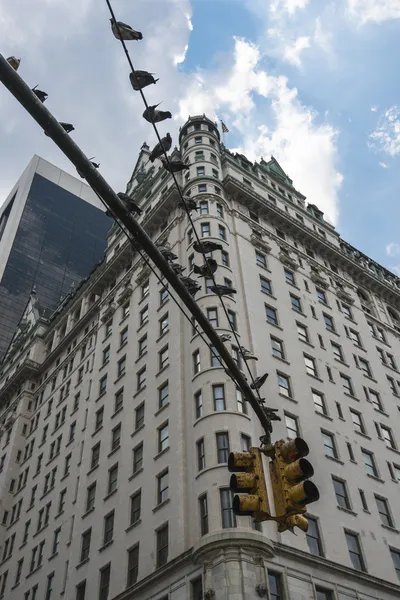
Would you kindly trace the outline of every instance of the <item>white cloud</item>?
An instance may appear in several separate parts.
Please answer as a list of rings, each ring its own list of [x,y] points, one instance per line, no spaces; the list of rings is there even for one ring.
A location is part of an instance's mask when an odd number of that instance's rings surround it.
[[[280,16],[283,13],[288,13],[291,17],[295,13],[297,9],[303,9],[306,7],[310,0],[271,0],[270,10],[272,15]]]
[[[183,119],[188,113],[194,114],[205,112],[214,118],[216,113],[223,114],[225,122],[234,126],[242,139],[238,150],[253,160],[273,154],[294,181],[295,185],[308,197],[308,201],[317,204],[331,222],[336,223],[338,216],[338,193],[343,177],[336,169],[337,153],[336,140],[338,132],[328,123],[317,124],[315,111],[301,103],[296,89],[289,86],[287,77],[271,75],[261,67],[262,56],[257,46],[236,38],[233,64],[225,65],[219,72],[199,73],[192,81],[180,103],[180,114]],[[264,121],[269,113],[271,123],[268,127]]]
[[[390,168],[387,166],[389,165],[384,162],[382,160],[380,163],[379,161],[379,165],[383,168],[385,169]]]
[[[391,266],[390,269],[393,273],[399,276],[400,276],[400,265],[393,265],[395,266]]]
[[[333,35],[326,29],[322,25],[321,20],[318,16],[315,21],[314,40],[315,44],[325,52],[328,56],[332,57],[334,56],[333,43]]]
[[[302,51],[310,47],[310,37],[304,36],[296,39],[295,43],[291,46],[287,46],[284,51],[284,55],[283,56],[286,61],[298,67],[301,67],[301,62],[300,55]]]
[[[383,151],[391,156],[395,156],[400,153],[400,106],[391,106],[379,119],[376,129],[369,136],[371,146]]]
[[[387,20],[400,18],[400,4],[399,0],[347,0],[348,11],[352,19],[363,24],[369,21],[379,23]]]
[[[387,256],[392,257],[396,256],[400,254],[400,244],[391,242],[393,243],[389,243],[386,247],[386,252]]]
[[[377,112],[378,108],[377,106],[372,106],[370,110],[373,112]]]

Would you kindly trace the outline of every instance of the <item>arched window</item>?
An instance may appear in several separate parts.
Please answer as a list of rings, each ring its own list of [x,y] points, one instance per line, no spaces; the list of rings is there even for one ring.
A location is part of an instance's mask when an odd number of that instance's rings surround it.
[[[368,314],[372,314],[375,312],[370,298],[368,294],[363,290],[359,289],[357,289],[357,294],[360,300],[363,311]]]

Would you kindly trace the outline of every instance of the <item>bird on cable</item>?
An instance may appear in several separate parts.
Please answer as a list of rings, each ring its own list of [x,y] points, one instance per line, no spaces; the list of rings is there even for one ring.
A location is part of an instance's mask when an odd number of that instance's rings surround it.
[[[179,207],[184,209],[186,208],[190,211],[194,210],[198,211],[198,207],[195,200],[186,195],[182,197],[184,201],[181,200],[178,204]]]
[[[219,335],[220,339],[223,343],[229,341],[230,341],[232,336],[229,334],[225,334],[227,333]]]
[[[266,373],[265,374],[256,378],[250,385],[251,388],[257,390],[261,388],[265,382],[268,377],[268,375],[270,374]]]
[[[168,262],[173,262],[171,261],[177,260],[178,257],[166,247],[164,246],[157,246],[158,249],[163,256]]]
[[[32,91],[43,104],[49,95],[45,92],[36,88],[38,87],[36,85],[32,90]]]
[[[154,147],[149,156],[149,161],[153,163],[156,158],[160,157],[165,153],[169,151],[172,145],[172,138],[170,134],[171,133],[167,133],[165,137],[161,138],[161,141]]]
[[[237,293],[237,291],[233,288],[229,286],[220,284],[216,284],[218,285],[209,286],[208,290],[210,290],[214,293],[220,296],[228,296]]]
[[[193,267],[193,272],[202,276],[205,277],[215,273],[218,267],[218,264],[216,260],[212,258],[207,258],[206,263],[200,266],[194,264]]]
[[[161,157],[161,161],[165,169],[172,173],[178,172],[183,170],[187,170],[191,167],[188,165],[184,164],[181,160],[177,159],[171,160],[173,159],[169,159],[169,163],[164,157]]]
[[[183,266],[176,263],[171,263],[170,266],[177,275],[181,275],[185,269]]]
[[[201,287],[197,282],[197,281],[189,277],[180,277],[180,280],[187,289],[190,294],[194,296],[201,288]]]
[[[17,71],[20,65],[21,61],[21,59],[19,59],[14,56],[11,56],[6,59],[7,61],[14,70]]]
[[[246,349],[242,346],[240,346],[240,349],[243,356],[244,360],[258,360],[258,358],[248,350]]]
[[[112,31],[116,39],[122,40],[126,41],[133,40],[137,41],[142,40],[143,37],[141,32],[134,30],[131,26],[120,21],[116,21],[112,18],[110,18],[111,25]]]
[[[127,210],[132,213],[140,215],[142,214],[142,210],[134,200],[128,195],[124,193],[120,192],[116,194],[124,204]],[[107,217],[108,216],[113,216],[108,209],[106,212]]]
[[[206,253],[204,254],[218,250],[222,250],[223,246],[220,244],[215,242],[209,241],[197,242],[197,241],[193,243],[193,248],[196,252],[201,253]]]
[[[172,118],[171,112],[167,111],[156,110],[161,103],[155,105],[149,106],[143,113],[143,118],[150,123],[156,123],[161,122],[167,119]]]
[[[135,70],[135,72],[129,74],[130,81],[132,86],[135,91],[138,91],[149,85],[154,84],[159,80],[154,78],[152,74],[146,71],[139,70]]]
[[[96,163],[91,160],[93,159],[89,159],[90,162],[94,168],[98,169],[100,165],[100,163]],[[85,176],[78,168],[77,171],[80,177],[83,179],[85,178]],[[111,214],[110,214],[106,216],[111,216]],[[93,156],[92,158],[94,158]]]
[[[69,134],[71,132],[75,129],[73,125],[69,123],[59,122],[59,125],[63,128],[65,132]],[[44,130],[45,135],[49,137],[49,134],[45,131]]]

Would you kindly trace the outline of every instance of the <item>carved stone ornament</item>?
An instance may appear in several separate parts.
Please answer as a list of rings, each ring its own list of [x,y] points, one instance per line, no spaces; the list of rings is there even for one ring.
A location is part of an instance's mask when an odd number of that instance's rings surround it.
[[[347,291],[340,287],[341,288],[337,288],[336,292],[338,297],[344,301],[349,304],[353,304],[354,303],[354,299]]]
[[[105,322],[109,320],[114,313],[116,309],[116,305],[112,298],[109,302],[101,317],[102,322]]]
[[[297,270],[299,265],[295,259],[283,252],[280,252],[278,256],[280,261],[290,267],[294,270]]]
[[[256,585],[255,589],[257,593],[260,597],[265,597],[267,594],[267,586],[264,584],[261,583]]]
[[[313,271],[310,277],[312,281],[321,287],[325,289],[329,287],[329,283],[325,278],[324,276],[317,272]]]
[[[138,284],[139,285],[144,281],[150,276],[151,272],[150,268],[146,265],[142,268],[142,269],[138,275],[138,276],[135,281],[137,285]]]
[[[119,296],[117,300],[118,304],[121,304],[130,297],[133,292],[133,290],[132,285],[128,282],[127,282],[124,287]]]
[[[253,234],[252,233],[250,240],[253,245],[266,253],[270,253],[272,249],[270,245],[265,241]]]
[[[215,591],[211,588],[209,588],[205,591],[204,596],[205,600],[207,600],[211,599],[215,597]]]

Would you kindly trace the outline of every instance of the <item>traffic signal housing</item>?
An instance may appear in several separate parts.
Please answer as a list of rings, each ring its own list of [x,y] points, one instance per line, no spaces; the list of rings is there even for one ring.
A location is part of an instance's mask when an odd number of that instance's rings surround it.
[[[233,501],[233,510],[236,515],[240,516],[247,515],[252,516],[255,522],[260,522],[270,518],[270,513],[267,489],[266,486],[263,466],[262,453],[259,448],[251,447],[249,452],[231,452],[228,461],[228,467],[229,471],[234,473],[230,479],[230,489],[240,495],[235,495]]]
[[[301,437],[289,440],[280,440],[274,443],[274,454],[270,463],[270,474],[275,506],[276,519],[278,523],[278,531],[282,532],[288,529],[292,529],[296,526],[304,531],[308,530],[308,520],[302,516],[307,510],[307,505],[319,499],[319,491],[315,484],[308,479],[314,474],[314,470],[310,462],[304,458],[310,452],[307,444]]]

